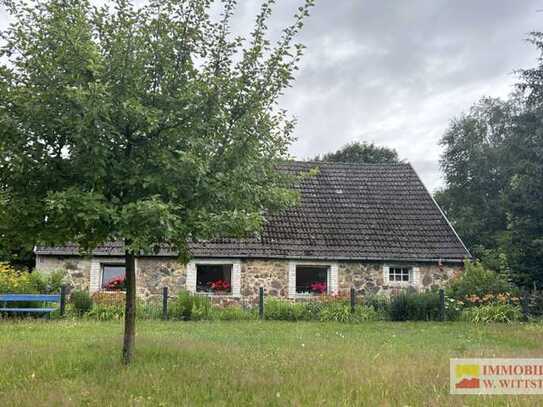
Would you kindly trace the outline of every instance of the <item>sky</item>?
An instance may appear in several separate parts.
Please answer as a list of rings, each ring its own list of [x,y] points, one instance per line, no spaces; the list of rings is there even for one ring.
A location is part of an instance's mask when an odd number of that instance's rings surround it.
[[[365,141],[396,149],[400,157],[413,165],[428,188],[433,191],[444,185],[438,164],[441,151],[439,141],[451,119],[465,112],[482,96],[507,97],[516,79],[515,70],[535,66],[538,56],[533,47],[525,41],[530,30],[543,30],[543,0],[317,0],[299,39],[307,48],[294,84],[281,99],[281,106],[297,119],[296,140],[290,148],[291,155],[299,159],[306,159],[322,153],[334,151],[348,142]],[[234,33],[249,34],[260,2],[255,0],[240,0],[233,24]],[[289,23],[300,0],[278,0],[270,25],[272,36]],[[0,28],[7,26],[7,15],[0,9]]]
[[[533,46],[525,41],[529,32],[543,29],[543,1],[519,0],[408,0],[318,0],[300,38],[307,47],[296,82],[283,98],[282,105],[299,120],[295,132],[297,139],[290,151],[296,158],[309,158],[321,153],[334,151],[347,142],[366,141],[396,149],[400,157],[413,165],[429,189],[435,190],[443,185],[439,164],[440,150],[439,141],[451,119],[465,112],[482,96],[507,97],[516,81],[515,70],[535,66],[538,56]],[[236,23],[240,29],[250,26],[258,6],[256,1],[241,1]],[[294,0],[278,1],[277,12],[272,21],[271,27],[285,26],[291,18]]]

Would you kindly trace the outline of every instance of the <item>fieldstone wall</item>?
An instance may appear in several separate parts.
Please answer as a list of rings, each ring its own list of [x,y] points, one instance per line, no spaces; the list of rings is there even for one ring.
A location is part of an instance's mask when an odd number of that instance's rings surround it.
[[[162,296],[162,287],[168,287],[170,295],[174,295],[180,290],[185,289],[186,283],[186,266],[178,261],[178,259],[169,257],[142,257],[137,259],[137,286],[138,296],[144,298],[157,297]]]
[[[347,293],[353,286],[359,295],[380,294],[389,294],[406,287],[397,286],[393,283],[385,284],[384,280],[383,263],[364,263],[344,262],[339,264],[339,289],[340,293]],[[454,275],[463,270],[463,265],[444,265],[421,263],[407,263],[406,266],[416,267],[418,275],[416,284],[411,285],[412,289],[421,290],[425,290],[443,287],[448,280]]]
[[[242,261],[241,266],[241,303],[254,303],[258,302],[258,289],[263,286],[267,297],[288,298],[288,260],[255,260],[251,259]],[[142,298],[160,297],[163,287],[168,286],[172,296],[179,291],[186,288],[186,267],[175,258],[169,257],[139,257],[137,261],[138,296]],[[388,294],[400,289],[394,283],[384,284],[383,263],[375,262],[370,263],[338,262],[338,288],[340,294],[347,294],[352,286],[360,296],[379,293]],[[56,256],[37,256],[37,270],[43,272],[61,269],[67,270],[70,286],[87,291],[90,287],[92,263],[108,262],[108,258],[90,258],[71,256],[64,257]],[[417,267],[417,282],[413,288],[420,290],[442,287],[448,279],[463,269],[462,265],[445,265],[418,263],[405,263],[406,266]],[[240,300],[229,296],[213,299],[221,303],[239,302]]]
[[[49,256],[37,256],[36,263],[36,270],[45,274],[57,270],[65,270],[67,273],[67,282],[70,287],[82,290],[89,290],[91,278],[91,258],[69,256],[71,257]]]
[[[248,260],[242,264],[241,277],[241,296],[251,302],[256,302],[258,298],[259,287],[263,287],[267,296],[287,298],[288,294],[288,261],[280,260]]]

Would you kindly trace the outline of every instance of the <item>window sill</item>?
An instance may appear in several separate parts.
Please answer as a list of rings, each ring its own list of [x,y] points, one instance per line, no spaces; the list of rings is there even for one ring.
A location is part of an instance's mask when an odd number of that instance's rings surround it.
[[[219,298],[236,298],[240,296],[237,296],[232,293],[219,294],[215,293],[205,292],[195,292],[192,294],[199,295],[208,297]]]
[[[405,288],[412,287],[416,288],[416,284],[413,282],[388,282],[387,286],[389,287],[398,288]]]

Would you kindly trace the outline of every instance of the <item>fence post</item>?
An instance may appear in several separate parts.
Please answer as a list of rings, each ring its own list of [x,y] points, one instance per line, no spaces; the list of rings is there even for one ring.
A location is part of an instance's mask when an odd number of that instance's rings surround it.
[[[350,301],[351,313],[353,313],[355,312],[356,300],[356,295],[355,288],[353,287],[351,287],[350,294]]]
[[[445,298],[444,289],[440,288],[442,289],[439,289],[439,320],[441,321],[445,321]]]
[[[265,288],[261,287],[259,289],[259,317],[260,319],[264,319],[264,289]]]
[[[523,318],[526,322],[529,318],[529,295],[527,290],[523,288],[521,295],[521,306],[522,310]]]
[[[168,287],[163,287],[162,309],[162,318],[163,320],[167,320],[168,318]]]
[[[63,316],[65,315],[66,295],[66,286],[64,285],[61,286],[60,295],[60,315]]]

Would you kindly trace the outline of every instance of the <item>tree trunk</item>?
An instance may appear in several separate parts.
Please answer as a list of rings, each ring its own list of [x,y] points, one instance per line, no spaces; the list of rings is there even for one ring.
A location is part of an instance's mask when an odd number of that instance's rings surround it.
[[[134,346],[135,340],[135,327],[136,305],[136,286],[135,263],[135,254],[127,250],[125,251],[126,285],[125,318],[125,323],[123,347],[123,361],[125,365],[130,364],[133,359]]]

